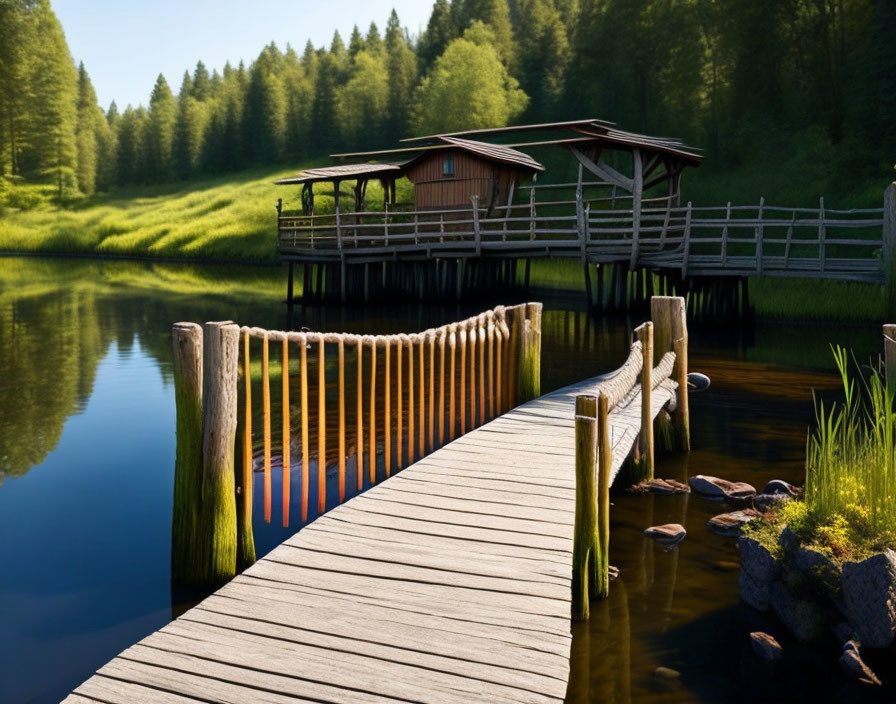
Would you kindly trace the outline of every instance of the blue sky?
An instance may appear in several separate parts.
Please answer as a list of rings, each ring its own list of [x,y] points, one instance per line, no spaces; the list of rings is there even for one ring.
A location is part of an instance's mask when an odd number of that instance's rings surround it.
[[[371,21],[375,21],[382,32],[392,7],[396,9],[403,25],[416,35],[424,28],[432,6],[432,0],[332,0],[325,2],[306,0],[156,0],[152,2],[122,2],[118,0],[53,0],[52,5],[63,26],[75,62],[83,61],[94,84],[100,105],[105,108],[114,99],[121,110],[128,104],[147,104],[152,87],[159,73],[163,73],[174,91],[178,90],[184,70],[193,69],[200,58],[210,70],[221,67],[229,60],[235,66],[242,58],[248,66],[265,44],[273,40],[283,49],[288,41],[300,52],[309,38],[316,46],[329,45],[334,30],[338,29],[346,42],[355,23],[365,32]]]

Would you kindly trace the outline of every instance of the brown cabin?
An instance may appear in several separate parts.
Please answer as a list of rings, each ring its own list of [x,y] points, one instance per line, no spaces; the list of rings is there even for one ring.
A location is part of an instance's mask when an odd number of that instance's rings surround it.
[[[427,150],[403,165],[403,171],[415,187],[415,206],[416,210],[470,208],[472,196],[478,197],[479,206],[491,211],[495,206],[509,204],[512,200],[516,183],[530,177],[533,173],[544,170],[543,166],[527,155],[511,148],[468,140],[446,137],[443,144]]]

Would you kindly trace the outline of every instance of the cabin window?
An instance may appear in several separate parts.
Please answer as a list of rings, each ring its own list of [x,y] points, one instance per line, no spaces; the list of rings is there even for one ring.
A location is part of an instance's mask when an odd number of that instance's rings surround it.
[[[443,157],[443,177],[452,176],[454,175],[454,170],[453,155],[447,155]]]

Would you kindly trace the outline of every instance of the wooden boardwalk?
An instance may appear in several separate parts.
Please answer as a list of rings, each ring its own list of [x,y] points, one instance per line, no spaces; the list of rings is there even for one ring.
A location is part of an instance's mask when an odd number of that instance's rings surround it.
[[[572,385],[522,405],[458,439],[314,521],[183,616],[121,653],[68,696],[67,702],[374,702],[555,702],[565,698],[569,665],[571,566],[575,491],[574,396],[595,391],[596,383],[610,375]],[[610,414],[615,474],[631,451],[640,427],[640,387],[636,387]],[[651,392],[654,415],[676,397],[675,382],[665,378]]]

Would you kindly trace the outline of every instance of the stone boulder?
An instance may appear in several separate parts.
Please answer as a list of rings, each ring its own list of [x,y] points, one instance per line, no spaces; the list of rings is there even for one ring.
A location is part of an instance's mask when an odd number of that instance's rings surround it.
[[[844,645],[839,661],[841,668],[847,676],[864,684],[879,686],[881,685],[881,681],[862,659],[859,650],[858,644],[853,641],[848,641]]]
[[[774,613],[791,634],[801,643],[810,643],[818,641],[823,634],[824,620],[822,612],[816,603],[796,596],[780,581],[775,581],[769,591],[769,603]]]
[[[644,531],[644,536],[650,538],[662,543],[666,543],[674,545],[682,541],[686,535],[686,530],[681,524],[663,524],[665,525],[653,526]]]
[[[707,523],[709,530],[722,536],[731,537],[739,535],[743,526],[752,521],[762,517],[762,514],[754,509],[749,508],[741,510],[725,513],[712,517]]]
[[[753,497],[753,504],[755,508],[763,512],[766,512],[773,508],[777,507],[781,504],[794,499],[786,494],[775,494],[761,493]]]
[[[638,493],[648,493],[662,495],[670,495],[686,493],[690,493],[690,488],[685,484],[673,479],[665,479],[657,478],[643,481],[629,488],[631,492]]]
[[[763,663],[770,664],[778,661],[783,658],[783,649],[775,638],[768,634],[763,632],[752,632],[749,637],[752,649],[755,654]]]
[[[696,492],[708,498],[736,500],[749,500],[757,494],[754,486],[741,482],[734,482],[706,475],[697,475],[689,479],[690,486]]]
[[[835,599],[840,583],[841,576],[838,567],[830,557],[810,547],[800,545],[788,553],[788,562],[792,567],[810,577],[810,582],[813,590],[821,595]]]
[[[769,495],[788,496],[792,498],[800,498],[803,494],[803,489],[782,480],[772,480],[766,484],[761,493],[765,495]]]
[[[741,569],[739,580],[741,600],[760,611],[767,611],[769,604],[769,593],[771,585],[778,577],[780,569],[778,564],[770,552],[755,539],[741,536],[738,540],[738,546],[741,556]]]
[[[887,647],[892,643],[896,634],[896,552],[889,550],[857,563],[849,562],[842,567],[842,591],[846,615],[863,645],[875,648]]]

